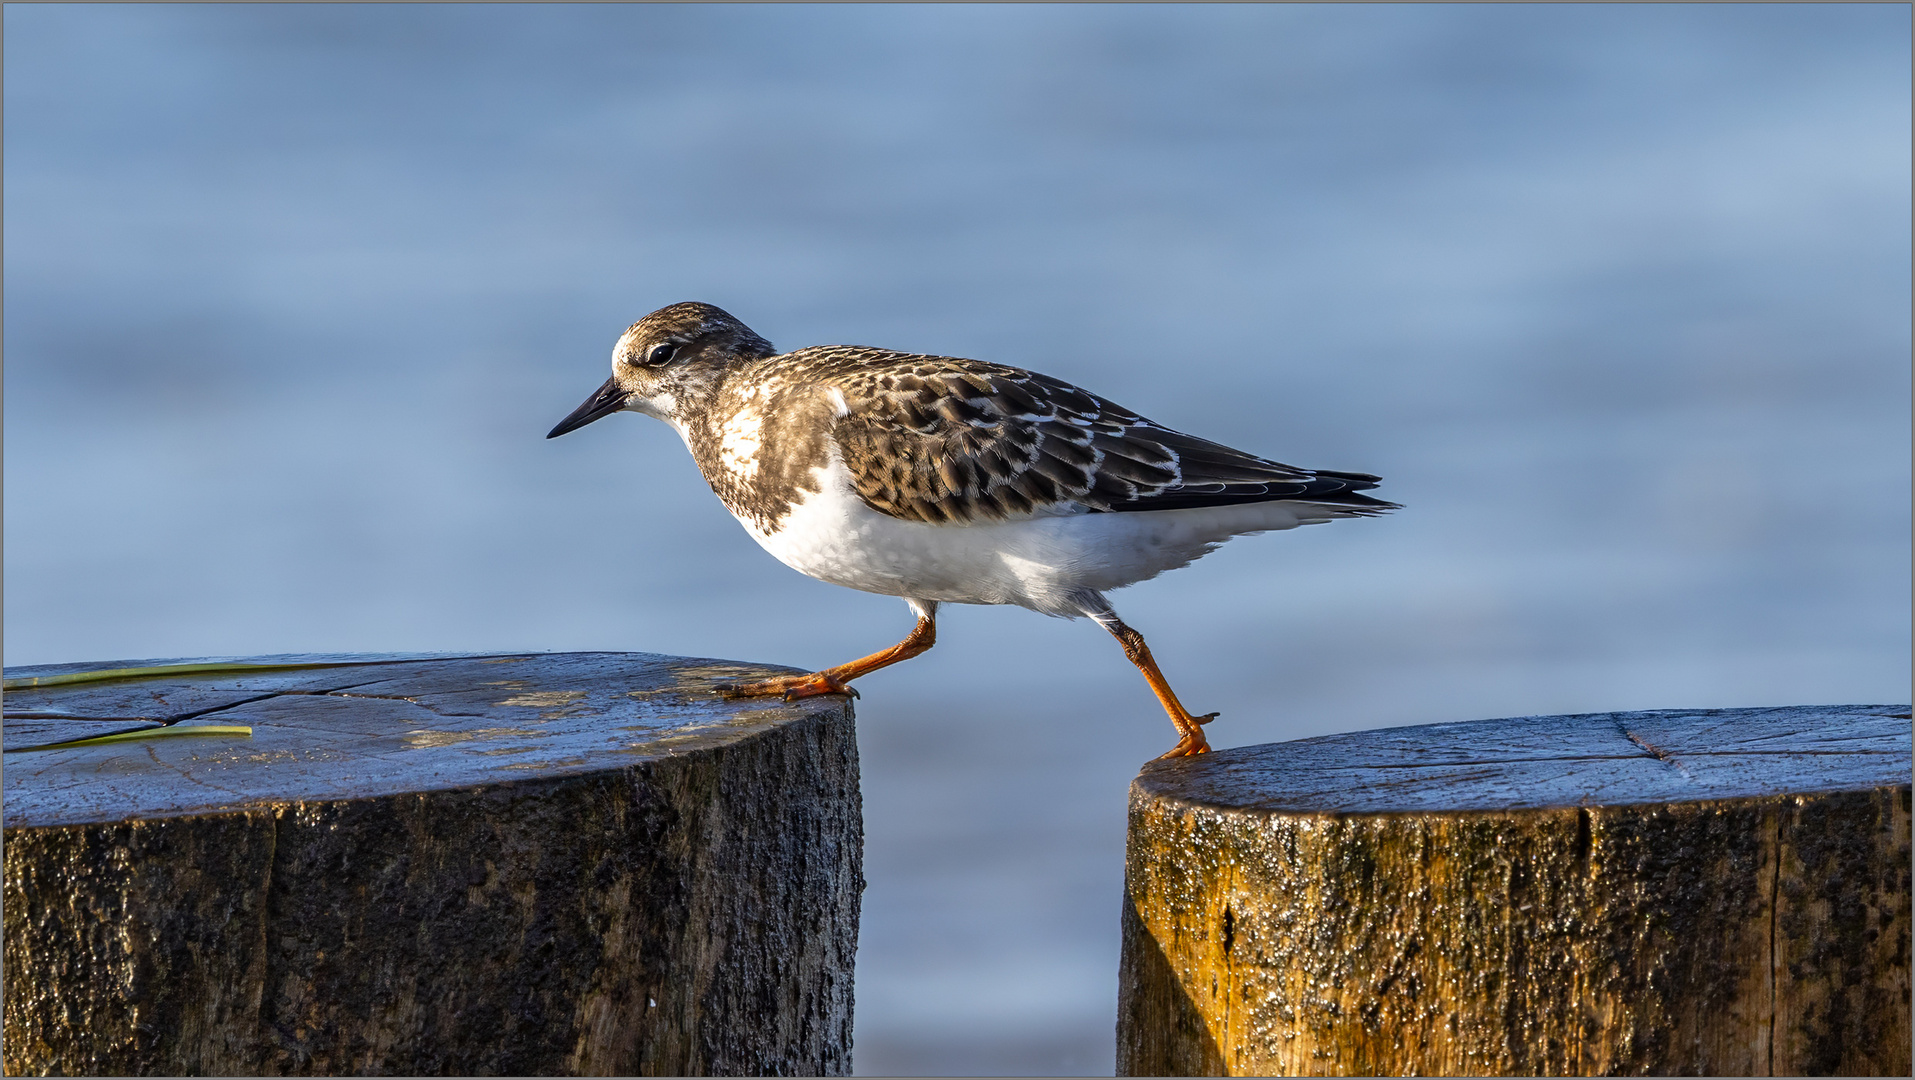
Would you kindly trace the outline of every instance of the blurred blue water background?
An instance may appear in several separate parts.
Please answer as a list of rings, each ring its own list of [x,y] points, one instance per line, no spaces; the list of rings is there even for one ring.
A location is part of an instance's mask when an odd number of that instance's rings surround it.
[[[991,358],[1077,381],[1170,425],[1300,465],[1380,472],[1401,514],[1251,539],[1115,598],[1223,747],[1379,726],[1524,714],[1663,707],[1907,701],[1910,672],[1910,10],[1905,6],[1516,7],[9,7],[5,7],[5,663],[303,651],[630,649],[824,666],[893,642],[910,624],[902,603],[809,581],[760,552],[712,498],[669,429],[632,415],[548,444],[542,434],[606,376],[611,342],[639,314],[681,298],[720,303],[782,347],[841,341]],[[861,683],[869,882],[858,973],[857,1066],[866,1073],[1110,1071],[1126,784],[1173,732],[1104,632],[1011,609],[948,610],[936,651]]]

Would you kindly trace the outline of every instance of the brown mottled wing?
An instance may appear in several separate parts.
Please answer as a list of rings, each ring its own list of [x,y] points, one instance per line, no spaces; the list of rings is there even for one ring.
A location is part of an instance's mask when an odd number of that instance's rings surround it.
[[[831,381],[845,390],[848,413],[838,420],[833,434],[862,499],[873,508],[900,519],[936,523],[1015,519],[1069,506],[1100,512],[1165,510],[1285,499],[1339,505],[1352,514],[1380,513],[1393,505],[1356,493],[1375,486],[1376,476],[1298,469],[1164,428],[1105,399],[1044,375],[975,361],[884,353],[853,362],[854,350],[842,349]]]

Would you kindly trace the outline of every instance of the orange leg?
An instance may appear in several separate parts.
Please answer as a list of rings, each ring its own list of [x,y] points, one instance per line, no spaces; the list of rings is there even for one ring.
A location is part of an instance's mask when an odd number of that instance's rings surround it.
[[[1138,668],[1165,709],[1180,735],[1179,744],[1160,758],[1180,757],[1206,753],[1211,749],[1201,728],[1219,715],[1215,712],[1199,716],[1191,714],[1180,702],[1155,662],[1142,635],[1111,614],[1098,619],[1123,645],[1127,658]]]
[[[755,682],[728,684],[717,687],[717,693],[728,698],[763,696],[781,696],[787,701],[828,694],[846,694],[856,697],[858,692],[848,684],[851,680],[879,669],[917,656],[934,646],[936,637],[934,617],[921,615],[911,633],[897,645],[851,662],[806,675],[783,676]]]

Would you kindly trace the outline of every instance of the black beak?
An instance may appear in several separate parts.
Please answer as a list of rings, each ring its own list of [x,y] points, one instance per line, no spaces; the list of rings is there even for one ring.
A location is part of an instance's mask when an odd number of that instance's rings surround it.
[[[547,435],[549,440],[577,429],[605,416],[623,409],[631,395],[619,386],[614,378],[608,380],[587,400],[558,423]]]

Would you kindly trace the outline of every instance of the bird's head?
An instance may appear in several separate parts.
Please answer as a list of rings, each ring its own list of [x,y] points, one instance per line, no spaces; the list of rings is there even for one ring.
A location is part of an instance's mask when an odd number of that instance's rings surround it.
[[[664,307],[641,318],[624,332],[612,351],[612,376],[588,399],[553,428],[546,438],[555,438],[612,413],[629,408],[673,423],[681,407],[708,392],[730,366],[774,354],[771,344],[721,308],[700,302],[683,302]]]

